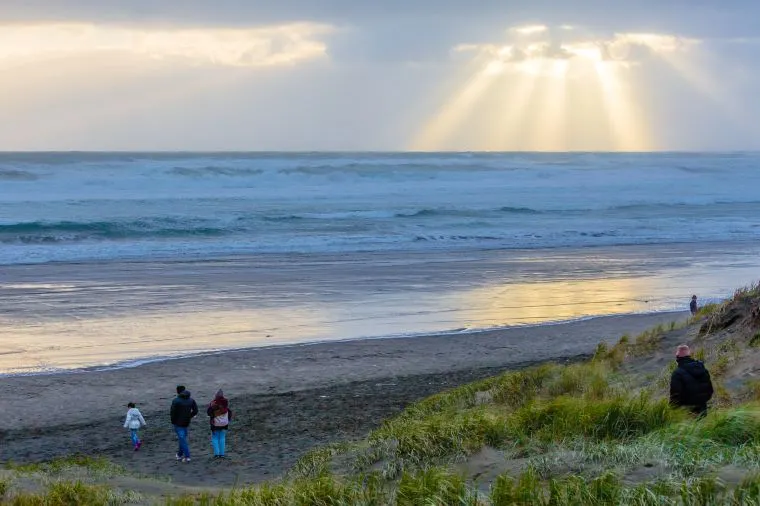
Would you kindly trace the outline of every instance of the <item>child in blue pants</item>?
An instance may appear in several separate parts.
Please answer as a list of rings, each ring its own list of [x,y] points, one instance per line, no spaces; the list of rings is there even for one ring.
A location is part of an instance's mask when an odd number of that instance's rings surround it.
[[[138,451],[140,448],[142,443],[139,437],[138,431],[142,427],[146,426],[146,423],[140,411],[136,407],[135,403],[131,402],[128,405],[128,410],[124,424],[124,428],[130,429],[132,443],[134,447],[134,451]]]

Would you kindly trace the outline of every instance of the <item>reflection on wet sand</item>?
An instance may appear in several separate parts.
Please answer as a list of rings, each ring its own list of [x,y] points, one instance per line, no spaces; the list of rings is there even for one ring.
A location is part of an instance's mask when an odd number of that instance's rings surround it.
[[[656,307],[653,301],[645,300],[646,294],[656,293],[656,285],[665,281],[655,278],[625,278],[603,279],[598,278],[548,282],[524,283],[510,283],[480,287],[457,295],[463,299],[462,306],[468,308],[461,312],[471,326],[478,327],[486,327],[499,325],[506,321],[516,324],[523,324],[573,319],[590,315],[631,313],[676,308],[670,307]]]
[[[329,337],[329,313],[322,310],[293,307],[230,310],[224,311],[200,311],[189,313],[142,313],[131,316],[106,317],[44,321],[33,324],[0,319],[0,372],[32,372],[63,368],[67,369],[86,367],[95,364],[110,364],[132,360],[138,357],[169,357],[204,351],[292,343],[300,339],[317,340]]]
[[[698,294],[701,302],[730,294],[737,287],[757,278],[758,248],[714,247],[697,250],[688,245],[663,247],[624,247],[592,250],[488,251],[460,255],[448,253],[417,255],[396,254],[343,257],[254,257],[230,261],[146,263],[65,264],[7,268],[0,289],[0,374],[86,367],[228,349],[333,340],[435,333],[561,321],[593,316],[641,312],[686,310],[692,293]]]

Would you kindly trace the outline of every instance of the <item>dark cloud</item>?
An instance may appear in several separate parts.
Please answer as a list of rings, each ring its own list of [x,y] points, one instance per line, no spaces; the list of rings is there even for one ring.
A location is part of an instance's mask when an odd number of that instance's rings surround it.
[[[61,21],[83,21],[119,24],[170,25],[256,26],[301,21],[328,23],[340,29],[327,40],[331,56],[338,61],[413,62],[444,60],[452,47],[465,42],[474,44],[499,41],[509,26],[538,23],[557,26],[567,24],[587,27],[595,33],[634,32],[674,33],[695,38],[760,36],[760,3],[755,0],[725,0],[719,3],[712,0],[574,0],[570,3],[551,0],[481,0],[474,2],[467,0],[386,0],[381,2],[354,0],[143,0],[0,0],[0,22]],[[552,54],[561,58],[561,48],[555,44]]]
[[[350,0],[171,0],[3,0],[0,4],[0,20],[11,21],[52,20],[84,20],[120,23],[129,22],[208,24],[261,24],[307,20],[368,27],[385,23],[400,23],[399,29],[414,30],[425,36],[431,29],[470,30],[473,24],[487,30],[491,27],[502,27],[531,22],[554,24],[567,23],[622,31],[643,30],[666,32],[675,31],[702,37],[747,36],[760,34],[760,2],[753,0],[642,0],[622,2],[615,0],[574,0],[570,2],[557,2],[553,0],[481,0],[474,2],[467,0],[386,0],[381,2]]]

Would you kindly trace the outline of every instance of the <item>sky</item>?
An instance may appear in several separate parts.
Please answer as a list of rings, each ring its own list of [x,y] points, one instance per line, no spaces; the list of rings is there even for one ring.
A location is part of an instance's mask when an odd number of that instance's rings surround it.
[[[0,5],[0,150],[184,150],[214,151],[299,150],[543,151],[760,150],[760,102],[755,95],[760,84],[760,3],[755,0],[613,0],[520,0],[321,0],[1,0]]]

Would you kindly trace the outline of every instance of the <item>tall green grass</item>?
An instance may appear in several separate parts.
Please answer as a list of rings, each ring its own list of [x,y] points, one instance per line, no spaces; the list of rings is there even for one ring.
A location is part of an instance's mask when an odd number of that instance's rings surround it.
[[[75,454],[70,456],[58,458],[46,462],[23,464],[15,464],[11,461],[4,465],[8,469],[26,473],[36,472],[50,474],[59,474],[74,469],[85,470],[94,474],[105,475],[120,475],[125,473],[125,469],[102,457],[95,457],[78,454]]]
[[[319,505],[330,506],[380,506],[394,503],[395,499],[390,488],[374,475],[361,476],[353,479],[343,480],[328,474],[310,479],[302,479],[280,483],[269,483],[237,490],[215,496],[211,495],[190,496],[171,498],[166,501],[166,506],[315,506]],[[437,480],[439,488],[433,487],[435,479],[413,478],[422,481],[430,488],[423,488],[417,493],[442,494],[454,485],[442,479]],[[406,486],[411,494],[415,487],[414,483]],[[449,476],[441,471],[441,476]]]
[[[645,394],[632,394],[609,383],[615,378],[614,369],[605,359],[598,359],[585,363],[566,366],[547,365],[509,373],[434,396],[414,405],[397,417],[389,420],[369,435],[366,446],[357,450],[352,469],[358,472],[381,468],[386,478],[394,479],[407,470],[461,460],[487,446],[525,453],[528,449],[580,437],[603,439],[628,440],[681,420],[686,416],[683,412],[672,409],[664,398],[655,399]],[[322,459],[318,468],[326,469],[330,462]],[[488,403],[477,403],[478,396],[489,399]]]
[[[534,472],[530,470],[516,480],[508,476],[500,476],[495,482],[491,490],[490,501],[493,506],[598,506],[681,505],[686,506],[729,505],[755,505],[760,503],[760,479],[756,476],[750,476],[733,489],[727,487],[718,479],[711,477],[705,477],[677,482],[671,481],[662,481],[645,483],[634,486],[625,486],[618,476],[608,472],[590,480],[579,476],[569,476],[550,480],[546,483],[542,483]]]
[[[53,482],[45,493],[35,494],[22,493],[3,498],[3,504],[10,506],[116,506],[120,505],[144,503],[145,499],[140,494],[131,491],[127,492],[116,491],[105,487],[89,485],[78,481],[76,482]]]
[[[595,477],[572,475],[543,480],[533,468],[515,477],[503,473],[494,480],[487,495],[481,494],[462,477],[443,468],[429,468],[413,473],[405,473],[395,486],[378,482],[364,486],[359,482],[344,483],[330,477],[277,485],[263,485],[216,496],[199,496],[167,500],[167,506],[310,506],[315,505],[356,506],[421,506],[425,505],[436,506],[629,506],[652,505],[695,506],[716,505],[760,505],[760,476],[749,475],[737,485],[730,487],[714,476],[704,476],[691,479],[664,479],[636,484],[627,484],[614,472],[607,471]]]
[[[609,399],[593,400],[563,396],[544,403],[537,403],[526,407],[516,412],[508,421],[511,434],[548,441],[560,441],[579,436],[583,436],[598,439],[611,439],[624,440],[637,437],[682,419],[686,416],[680,411],[672,409],[665,399],[651,400],[645,395],[631,397],[619,396]]]
[[[429,468],[413,474],[407,473],[401,477],[395,496],[396,503],[400,506],[439,505],[450,505],[475,506],[479,504],[477,493],[468,487],[464,479],[460,476],[439,468]]]

